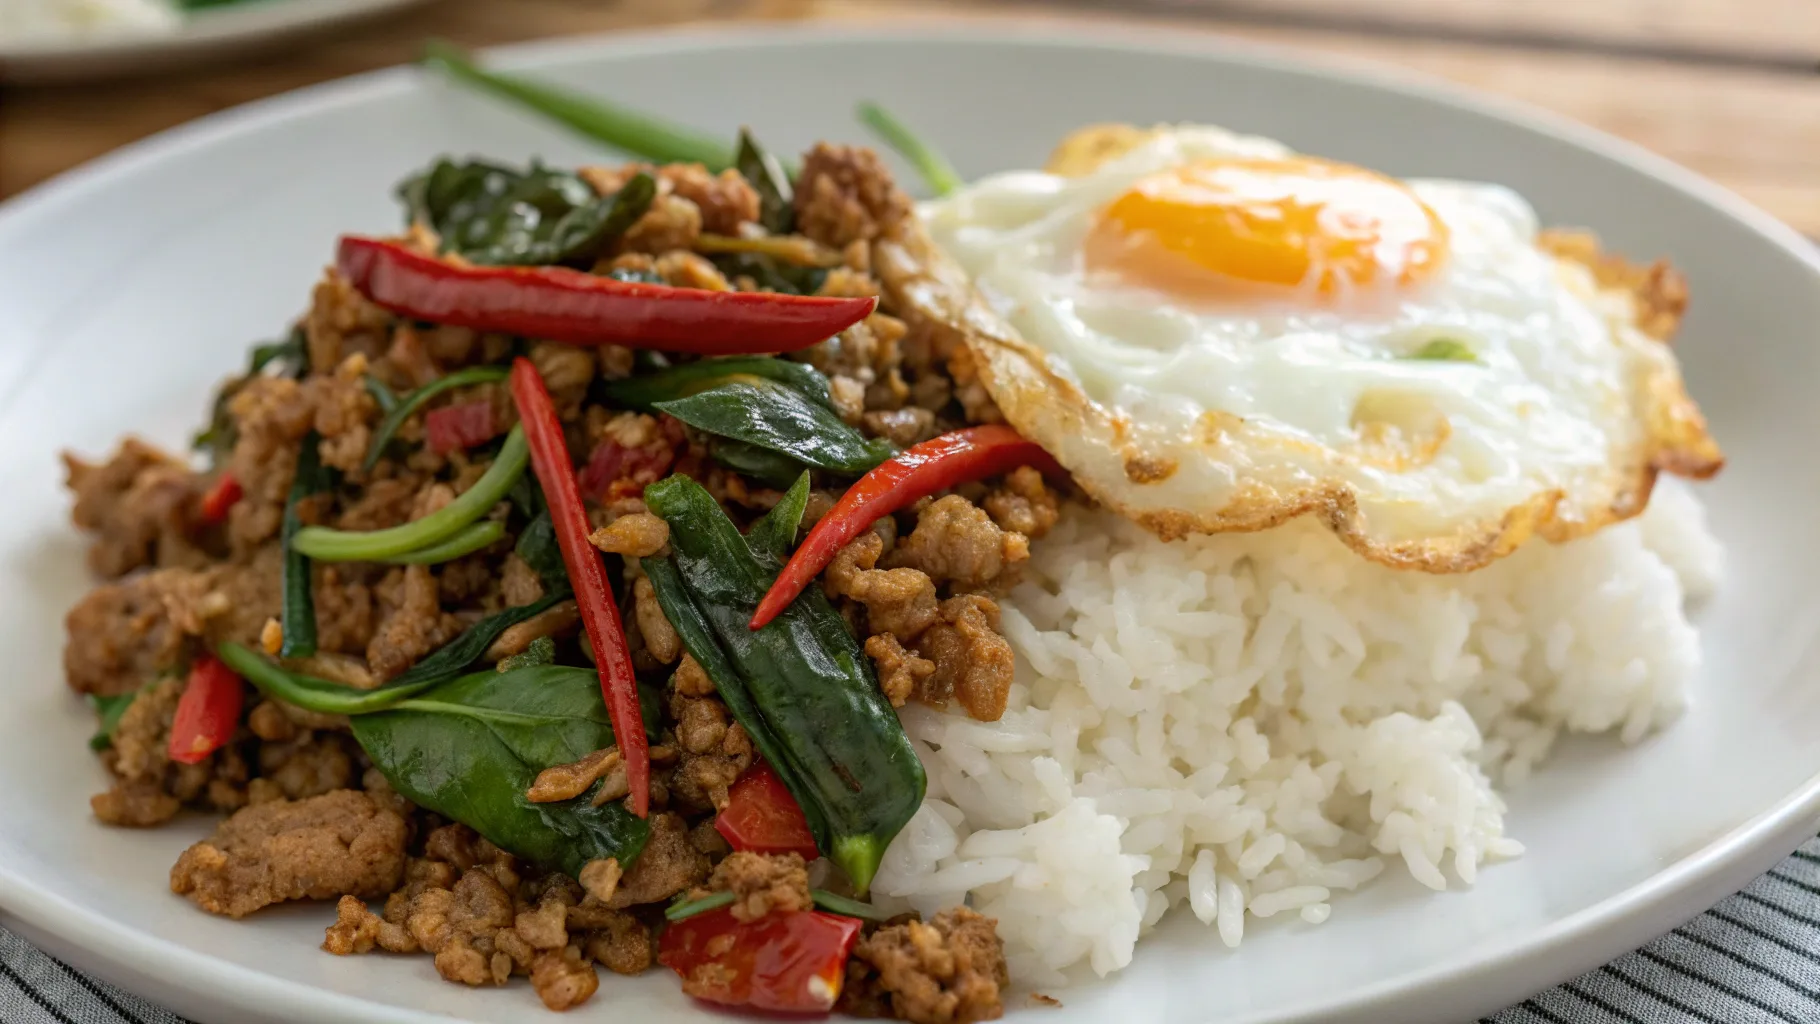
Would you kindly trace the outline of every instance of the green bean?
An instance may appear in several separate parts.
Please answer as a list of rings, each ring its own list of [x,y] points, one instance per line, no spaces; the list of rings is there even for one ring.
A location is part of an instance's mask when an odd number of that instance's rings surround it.
[[[486,513],[507,495],[528,464],[528,451],[522,427],[515,424],[491,466],[474,485],[443,508],[420,519],[390,528],[358,533],[316,526],[299,529],[292,540],[292,549],[308,557],[324,561],[383,561],[447,541]]]
[[[482,520],[458,532],[443,542],[410,551],[405,554],[377,560],[390,564],[409,565],[433,565],[452,560],[482,549],[499,540],[505,532],[504,522],[497,520]]]
[[[382,457],[385,449],[401,426],[428,402],[442,393],[460,387],[502,381],[508,378],[509,370],[506,366],[488,366],[471,367],[453,372],[417,389],[402,399],[395,398],[375,431],[367,454],[363,462],[363,469],[370,471]],[[375,392],[375,399],[384,407],[384,402]],[[369,388],[378,382],[369,377]]]
[[[617,105],[520,76],[487,71],[478,66],[466,52],[445,41],[433,40],[425,45],[422,64],[442,71],[455,80],[521,104],[585,136],[631,154],[656,162],[702,163],[715,173],[735,165],[735,150],[724,142],[681,126],[674,125]]]
[[[873,921],[882,921],[887,918],[880,910],[868,903],[848,898],[820,889],[811,889],[811,897],[814,905],[822,910],[841,915]]]
[[[888,145],[912,164],[936,196],[945,195],[963,186],[964,180],[947,160],[940,153],[917,137],[908,127],[876,103],[867,101],[859,104],[855,111],[860,120],[877,134]]]

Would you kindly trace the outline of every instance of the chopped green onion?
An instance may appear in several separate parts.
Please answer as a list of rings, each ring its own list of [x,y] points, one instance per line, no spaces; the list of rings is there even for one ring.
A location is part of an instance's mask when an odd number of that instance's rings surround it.
[[[677,922],[699,914],[727,906],[734,902],[734,894],[730,892],[720,892],[695,900],[683,900],[674,903],[664,911],[666,919],[671,922]]]
[[[1416,360],[1432,361],[1477,362],[1478,358],[1471,348],[1456,339],[1442,337],[1431,340],[1414,352],[1401,358]]]
[[[886,917],[880,910],[870,904],[819,889],[811,889],[811,896],[815,905],[823,910],[833,913],[873,921],[883,921]]]
[[[467,386],[504,381],[510,375],[507,367],[490,365],[471,367],[453,372],[417,389],[402,399],[393,398],[390,407],[374,391],[374,396],[386,414],[375,431],[362,468],[370,471],[382,457],[385,449],[405,422],[428,402],[441,394],[453,389]],[[384,389],[384,384],[368,377],[369,392],[375,384]]]
[[[290,548],[308,557],[331,562],[388,560],[447,541],[484,515],[509,492],[528,464],[528,450],[522,426],[515,424],[491,466],[474,485],[443,508],[420,519],[394,527],[358,533],[311,525],[296,532]]]
[[[876,103],[867,101],[859,104],[856,110],[858,118],[888,145],[913,165],[935,196],[942,196],[961,188],[965,182],[945,157],[913,134],[908,127]]]
[[[453,560],[484,548],[499,540],[505,532],[504,522],[497,520],[482,520],[458,532],[445,541],[414,550],[401,555],[377,560],[391,564],[412,565],[431,565]]]
[[[381,380],[369,374],[364,377],[363,382],[366,389],[373,398],[383,414],[389,415],[398,405],[399,399],[393,390]]]
[[[713,137],[601,100],[521,76],[490,72],[478,66],[467,52],[445,41],[433,40],[424,46],[423,65],[440,70],[459,82],[519,103],[583,135],[628,153],[661,163],[701,163],[715,173],[735,165],[734,148]]]

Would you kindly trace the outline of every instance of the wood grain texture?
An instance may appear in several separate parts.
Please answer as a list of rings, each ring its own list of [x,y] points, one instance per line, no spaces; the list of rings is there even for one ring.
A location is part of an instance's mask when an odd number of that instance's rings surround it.
[[[1820,72],[1797,73],[1790,59],[1820,68],[1820,1],[1804,0],[1142,0],[1136,4],[1173,29],[1234,36],[1328,60],[1368,60],[1445,78],[1543,106],[1640,143],[1727,185],[1805,232],[1820,236]],[[443,0],[443,2],[272,57],[146,81],[9,89],[0,101],[0,195],[8,195],[134,139],[223,108],[293,88],[412,59],[422,38],[438,34],[472,46],[715,19],[1045,18],[1072,21],[1105,19],[1108,0],[581,0]],[[1745,55],[1730,63],[1688,59],[1673,48],[1697,46]],[[1621,57],[1610,50],[1612,39],[1631,44]]]

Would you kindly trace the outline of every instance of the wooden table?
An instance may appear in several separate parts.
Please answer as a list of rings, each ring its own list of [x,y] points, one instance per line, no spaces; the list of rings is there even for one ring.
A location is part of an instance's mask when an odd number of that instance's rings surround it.
[[[1286,47],[1323,59],[1385,61],[1540,104],[1641,143],[1734,189],[1810,235],[1820,236],[1820,3],[1810,0],[1049,0],[443,0],[430,6],[270,56],[155,79],[86,85],[7,88],[0,96],[0,197],[13,193],[131,140],[213,111],[292,88],[411,59],[421,39],[435,34],[473,45],[715,19],[867,19],[944,17],[1139,18]]]

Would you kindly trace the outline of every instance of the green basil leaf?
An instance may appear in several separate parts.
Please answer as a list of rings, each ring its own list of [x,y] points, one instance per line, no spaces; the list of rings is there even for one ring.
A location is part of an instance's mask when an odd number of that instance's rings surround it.
[[[741,128],[735,161],[736,168],[756,192],[760,201],[759,223],[772,235],[791,234],[794,228],[793,188],[780,161],[754,139],[748,130]]]
[[[732,356],[701,359],[637,374],[631,377],[599,383],[596,387],[600,399],[606,403],[648,412],[658,403],[692,395],[732,379],[752,377],[762,378],[786,385],[814,402],[832,409],[833,405],[828,378],[807,364],[769,356]]]
[[[853,477],[867,472],[896,451],[883,439],[868,439],[840,420],[831,409],[805,399],[798,391],[773,381],[757,378],[732,379],[716,386],[679,399],[653,403],[653,407],[701,431],[786,455],[810,467]]]
[[[806,468],[803,463],[789,456],[741,441],[725,438],[712,438],[707,452],[714,462],[764,486],[776,488],[788,487]]]
[[[656,184],[648,174],[635,174],[615,195],[601,197],[577,175],[546,168],[534,161],[526,171],[481,161],[462,163],[441,159],[427,171],[402,183],[398,190],[409,220],[433,228],[441,238],[442,250],[485,265],[547,265],[594,257],[642,216],[655,198]]]
[[[106,749],[112,744],[113,736],[123,715],[141,692],[136,689],[126,693],[108,696],[90,694],[87,699],[99,718],[97,729],[89,742],[91,749],[98,752]]]
[[[317,645],[317,629],[313,602],[311,560],[293,547],[294,536],[304,527],[299,512],[300,502],[336,486],[336,473],[320,463],[320,437],[312,430],[305,436],[300,449],[294,477],[281,522],[281,544],[283,551],[281,570],[282,603],[281,608],[282,641],[280,655],[287,658],[307,657],[315,653]]]
[[[767,564],[773,575],[781,570],[786,558],[796,545],[796,537],[805,513],[810,490],[809,474],[804,471],[777,504],[747,530],[745,537],[747,545],[754,557]]]
[[[566,569],[548,508],[544,508],[531,520],[520,534],[515,549],[517,555],[535,571],[548,587],[567,591],[570,587]]]
[[[742,275],[751,278],[760,290],[787,294],[816,295],[825,284],[829,268],[798,266],[764,254],[742,252],[718,254],[709,258],[730,281]]]
[[[272,366],[288,376],[300,378],[309,372],[307,338],[301,326],[296,326],[283,341],[261,344],[251,349],[246,373],[223,384],[217,392],[211,407],[209,423],[192,437],[192,449],[209,455],[211,465],[218,466],[230,453],[237,439],[237,431],[229,409],[231,401],[250,379]]]
[[[415,804],[471,827],[494,844],[541,867],[577,876],[589,861],[610,857],[629,868],[648,840],[648,826],[614,800],[595,808],[587,795],[562,803],[532,804],[525,795],[541,770],[575,761],[615,743],[610,719],[601,697],[599,677],[593,669],[545,666],[501,672],[483,672],[460,677],[387,710],[353,718],[354,737],[395,789]]]

